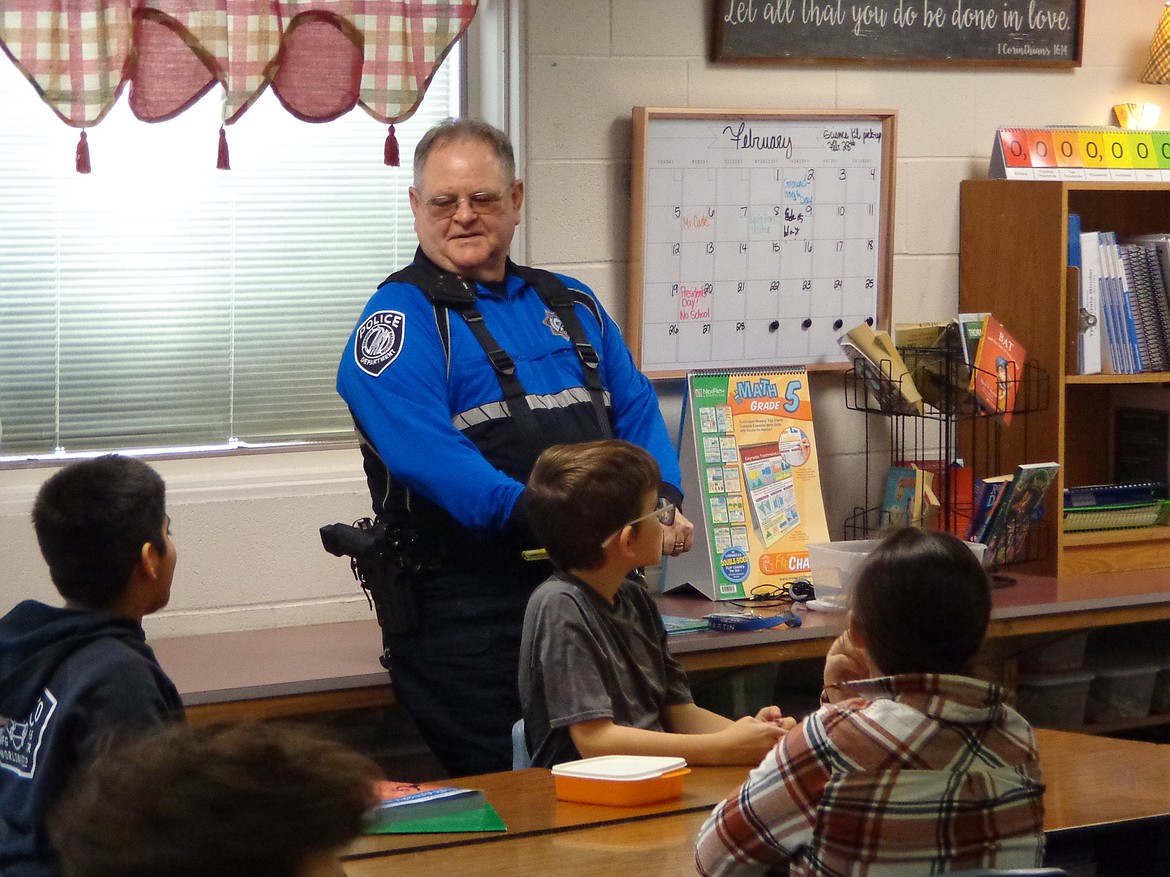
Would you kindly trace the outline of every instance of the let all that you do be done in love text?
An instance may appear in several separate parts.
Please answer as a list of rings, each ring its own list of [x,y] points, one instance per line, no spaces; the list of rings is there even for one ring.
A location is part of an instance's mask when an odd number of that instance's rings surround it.
[[[1080,66],[1083,0],[722,0],[716,5],[714,55],[716,61],[758,61],[791,62],[836,61],[870,63],[920,61],[924,63],[1044,66]]]

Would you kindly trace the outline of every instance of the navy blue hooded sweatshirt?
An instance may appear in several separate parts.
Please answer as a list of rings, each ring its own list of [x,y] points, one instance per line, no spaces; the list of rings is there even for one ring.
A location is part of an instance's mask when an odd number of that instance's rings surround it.
[[[56,860],[45,830],[45,818],[77,766],[89,757],[108,733],[145,728],[183,712],[179,695],[147,644],[142,626],[133,619],[101,612],[56,608],[31,600],[20,603],[0,620],[0,873],[5,877],[49,877],[58,873]]]

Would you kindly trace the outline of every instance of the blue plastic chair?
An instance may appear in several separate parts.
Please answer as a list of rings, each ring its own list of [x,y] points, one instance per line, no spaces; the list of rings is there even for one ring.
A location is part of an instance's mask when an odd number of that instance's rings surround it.
[[[526,742],[524,721],[522,717],[514,723],[511,730],[512,746],[512,770],[521,770],[532,766],[532,761],[528,751]]]

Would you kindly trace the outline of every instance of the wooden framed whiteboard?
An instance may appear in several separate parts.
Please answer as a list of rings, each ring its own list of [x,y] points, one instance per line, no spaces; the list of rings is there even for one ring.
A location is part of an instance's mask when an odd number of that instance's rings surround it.
[[[890,311],[896,114],[892,111],[813,111],[635,108],[633,126],[628,342],[640,368],[650,377],[679,377],[693,370],[775,366],[844,367],[848,365],[836,339],[863,320],[886,329]]]

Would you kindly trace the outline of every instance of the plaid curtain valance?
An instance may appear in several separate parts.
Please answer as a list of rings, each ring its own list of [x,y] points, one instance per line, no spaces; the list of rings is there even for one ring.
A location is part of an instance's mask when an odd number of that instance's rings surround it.
[[[270,85],[287,111],[306,121],[329,122],[359,105],[380,122],[391,125],[386,152],[387,163],[398,163],[392,123],[408,118],[421,100],[434,71],[473,19],[478,0],[0,0],[0,44],[46,103],[66,124],[83,129],[79,152],[79,171],[86,128],[99,123],[128,84],[131,111],[143,121],[163,121],[185,110],[218,83],[224,90],[223,123],[232,124]],[[221,166],[226,166],[226,142],[221,128]]]

